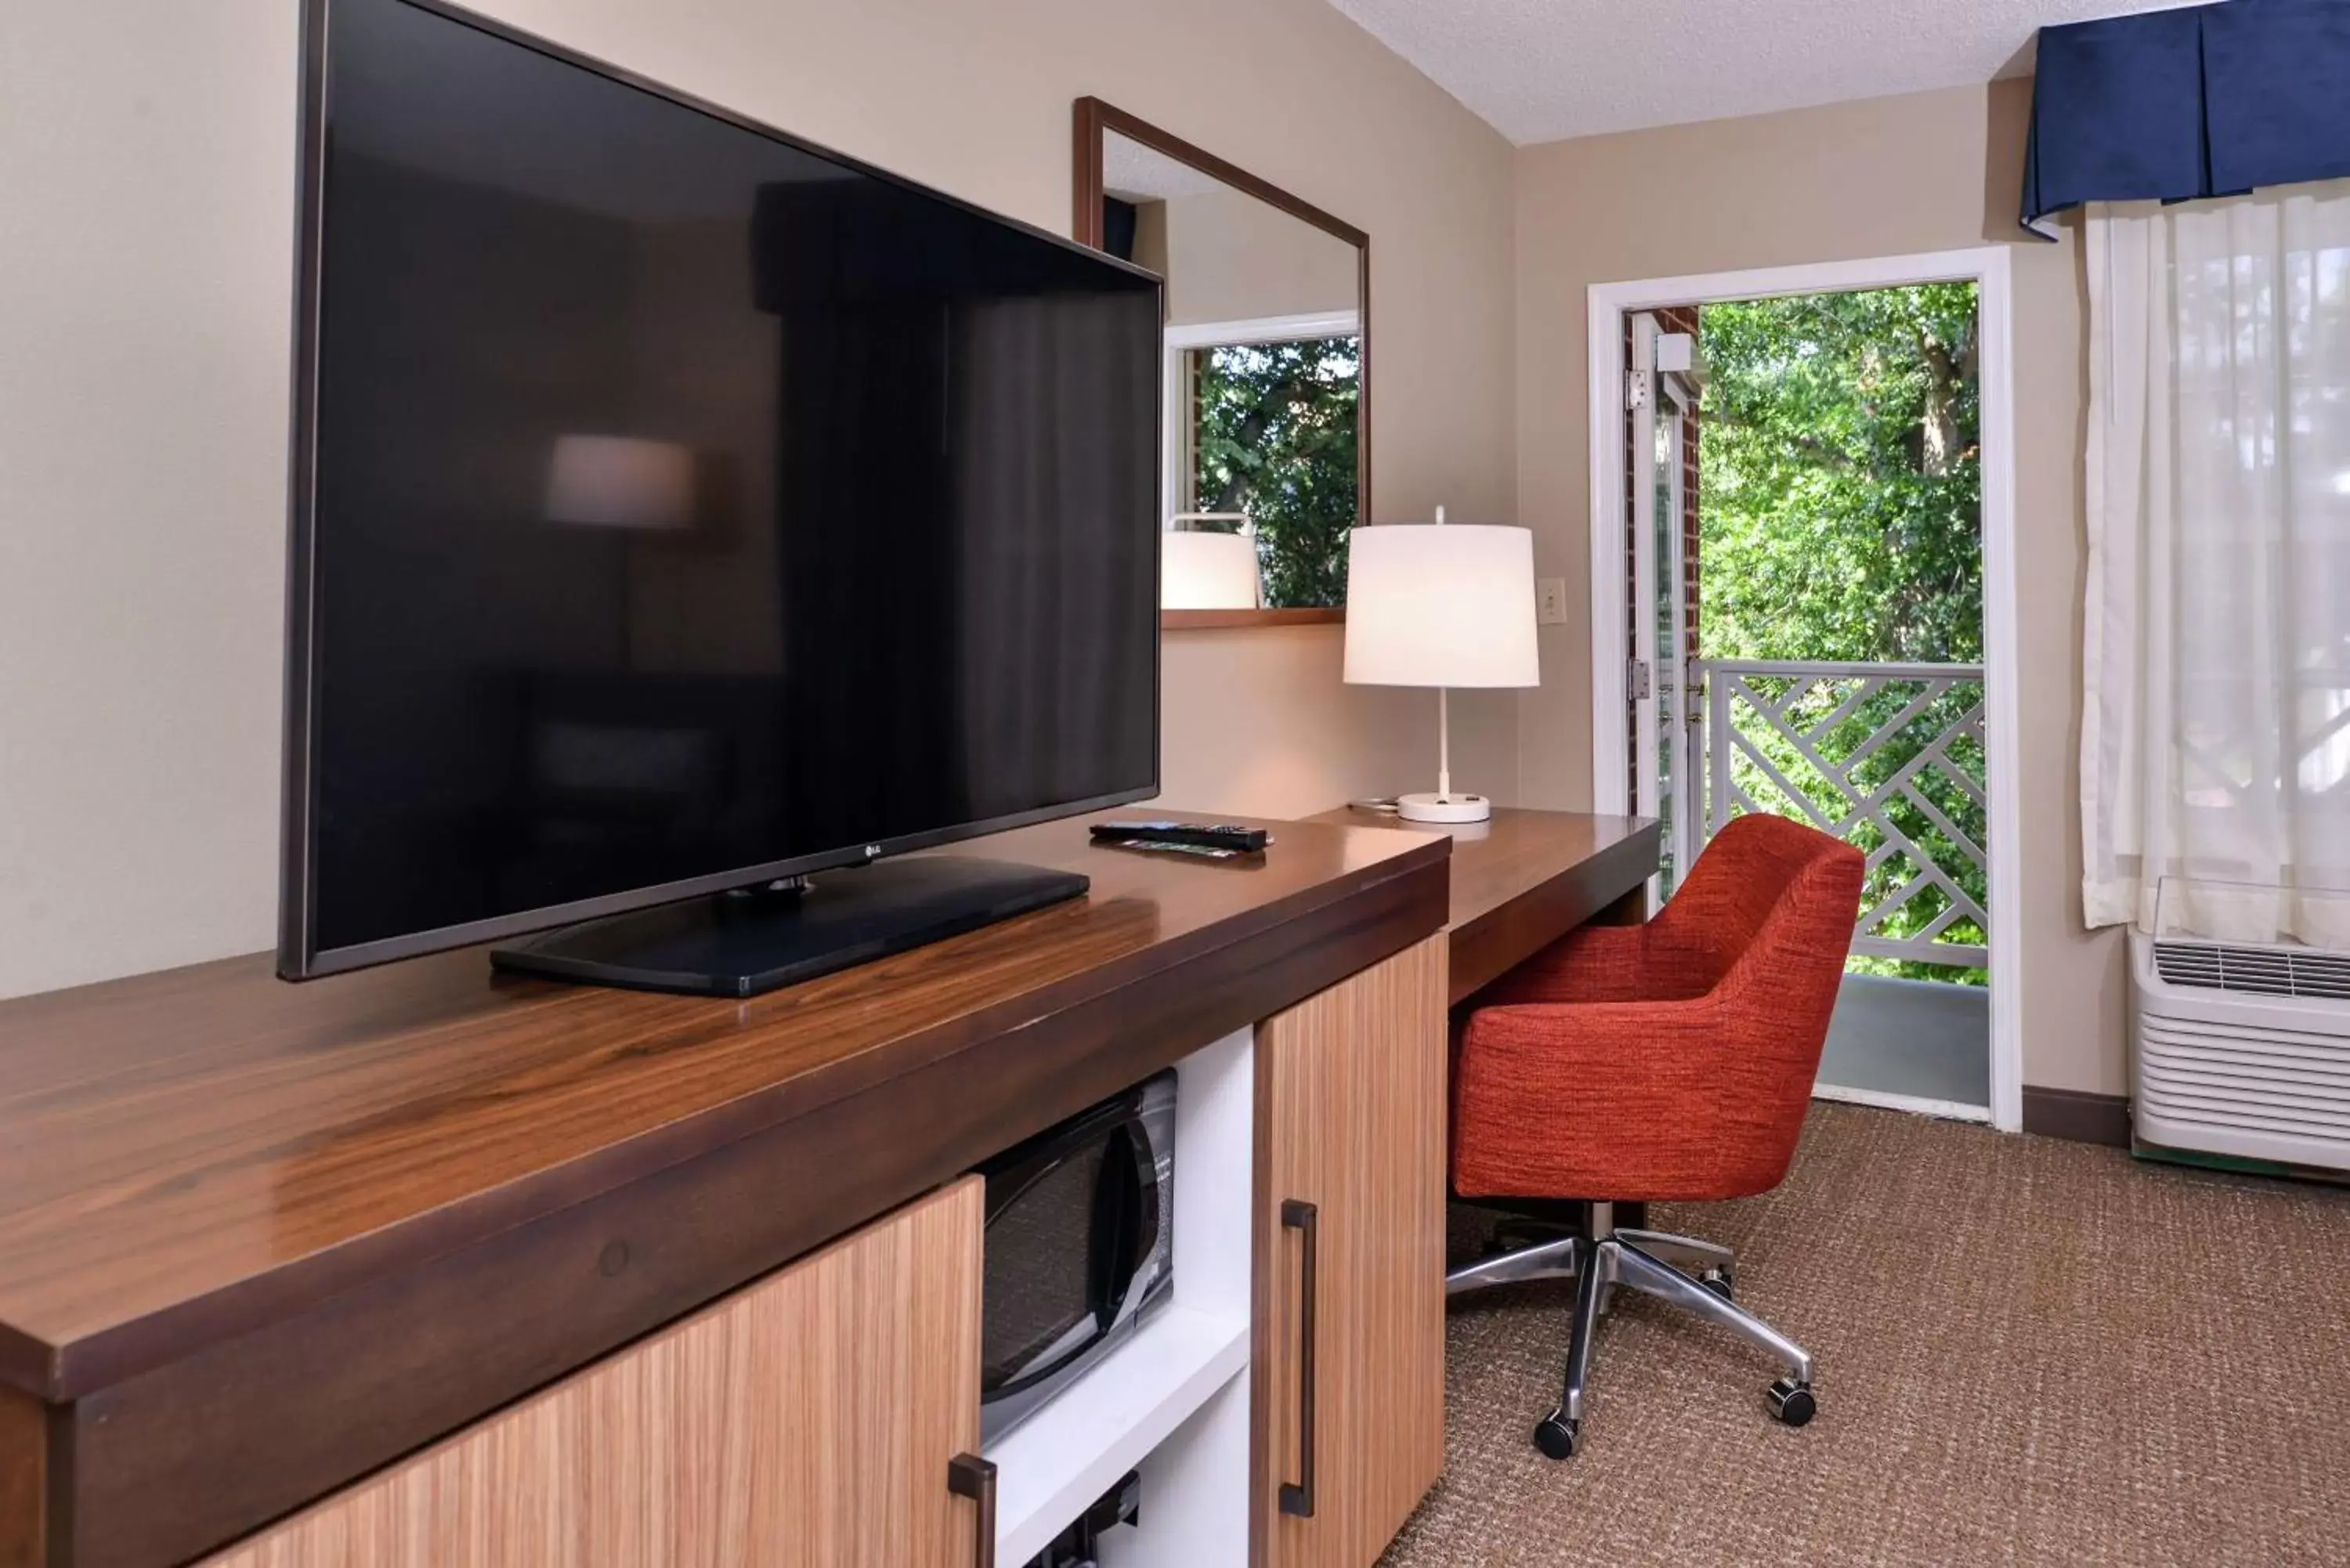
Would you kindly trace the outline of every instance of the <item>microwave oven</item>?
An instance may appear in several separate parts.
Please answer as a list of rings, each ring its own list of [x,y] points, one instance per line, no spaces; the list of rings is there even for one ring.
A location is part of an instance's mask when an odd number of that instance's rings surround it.
[[[983,1291],[982,1423],[984,1441],[1010,1430],[1126,1338],[1171,1291],[1173,1160],[1177,1075],[1170,1069],[1041,1133],[983,1165],[985,1222]]]

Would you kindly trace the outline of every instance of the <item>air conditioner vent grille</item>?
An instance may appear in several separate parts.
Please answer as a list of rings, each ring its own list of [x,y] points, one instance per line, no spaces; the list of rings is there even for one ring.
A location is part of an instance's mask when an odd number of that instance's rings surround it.
[[[2196,942],[2158,941],[2153,944],[2156,970],[2163,980],[2173,984],[2259,994],[2350,1000],[2350,954],[2293,948],[2236,946]]]
[[[2156,939],[2133,932],[2133,1130],[2144,1149],[2189,1151],[2350,1174],[2350,955],[2293,946],[2241,946]]]

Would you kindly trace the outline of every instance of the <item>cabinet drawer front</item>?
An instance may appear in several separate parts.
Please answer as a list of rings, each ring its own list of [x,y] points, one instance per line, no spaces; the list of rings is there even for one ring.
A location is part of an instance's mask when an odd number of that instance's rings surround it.
[[[966,1178],[211,1559],[211,1568],[636,1568],[647,1564],[863,1568],[874,1563],[971,1568],[975,1555],[974,1504],[948,1491],[949,1460],[978,1446],[982,1187]]]
[[[1426,940],[1261,1023],[1257,1040],[1258,1115],[1253,1520],[1261,1568],[1369,1568],[1440,1472],[1443,1456],[1444,1252],[1447,944],[1442,936]]]

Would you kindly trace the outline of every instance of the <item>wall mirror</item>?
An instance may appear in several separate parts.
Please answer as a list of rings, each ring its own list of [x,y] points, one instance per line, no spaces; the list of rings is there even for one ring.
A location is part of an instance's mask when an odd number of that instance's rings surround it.
[[[1222,159],[1094,98],[1075,103],[1075,237],[1158,272],[1166,278],[1162,623],[1170,626],[1234,626],[1341,619],[1346,585],[1346,535],[1369,510],[1368,238],[1364,233]]]

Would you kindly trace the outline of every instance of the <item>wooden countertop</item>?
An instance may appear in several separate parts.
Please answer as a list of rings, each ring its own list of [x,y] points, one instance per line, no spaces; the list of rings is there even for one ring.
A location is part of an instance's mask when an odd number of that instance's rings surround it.
[[[276,981],[265,953],[0,1003],[0,1374],[46,1397],[72,1397],[103,1376],[109,1344],[129,1327],[305,1272],[341,1275],[334,1255],[421,1224],[440,1246],[588,1193],[660,1160],[841,1096],[1130,976],[1284,917],[1298,901],[1341,898],[1362,882],[1429,863],[1428,841],[1384,830],[1276,825],[1277,848],[1254,868],[1093,849],[1076,822],[987,838],[959,851],[1069,867],[1093,877],[1091,897],[889,960],[741,1002],[572,986],[494,975],[479,948],[296,985]]]
[[[963,1047],[1391,876],[1440,860],[1448,845],[1369,825],[1276,825],[1276,848],[1254,867],[1092,848],[1077,820],[1001,835],[956,850],[1086,871],[1091,896],[897,957],[743,1002],[615,991],[494,975],[478,947],[301,984],[276,981],[265,953],[0,1003],[0,1377],[55,1401],[425,1252],[445,1250],[887,1079]]]
[[[1398,817],[1347,806],[1316,815],[1310,821],[1342,826],[1376,824],[1449,840],[1452,846],[1449,925],[1451,950],[1451,1000],[1458,1003],[1548,943],[1586,922],[1642,918],[1635,898],[1659,864],[1660,827],[1654,819],[1496,806],[1489,822],[1450,826],[1401,822]]]
[[[74,1455],[60,1481],[73,1564],[149,1563],[193,1557],[753,1279],[1232,1030],[1279,1011],[1441,928],[1450,844],[1375,825],[1274,823],[1275,848],[1254,866],[1093,848],[1081,818],[1000,835],[948,850],[1063,867],[1092,877],[1088,898],[744,1002],[649,994],[494,974],[479,947],[293,985],[262,954],[0,1003],[0,1417],[35,1398],[51,1408],[48,1453]]]

